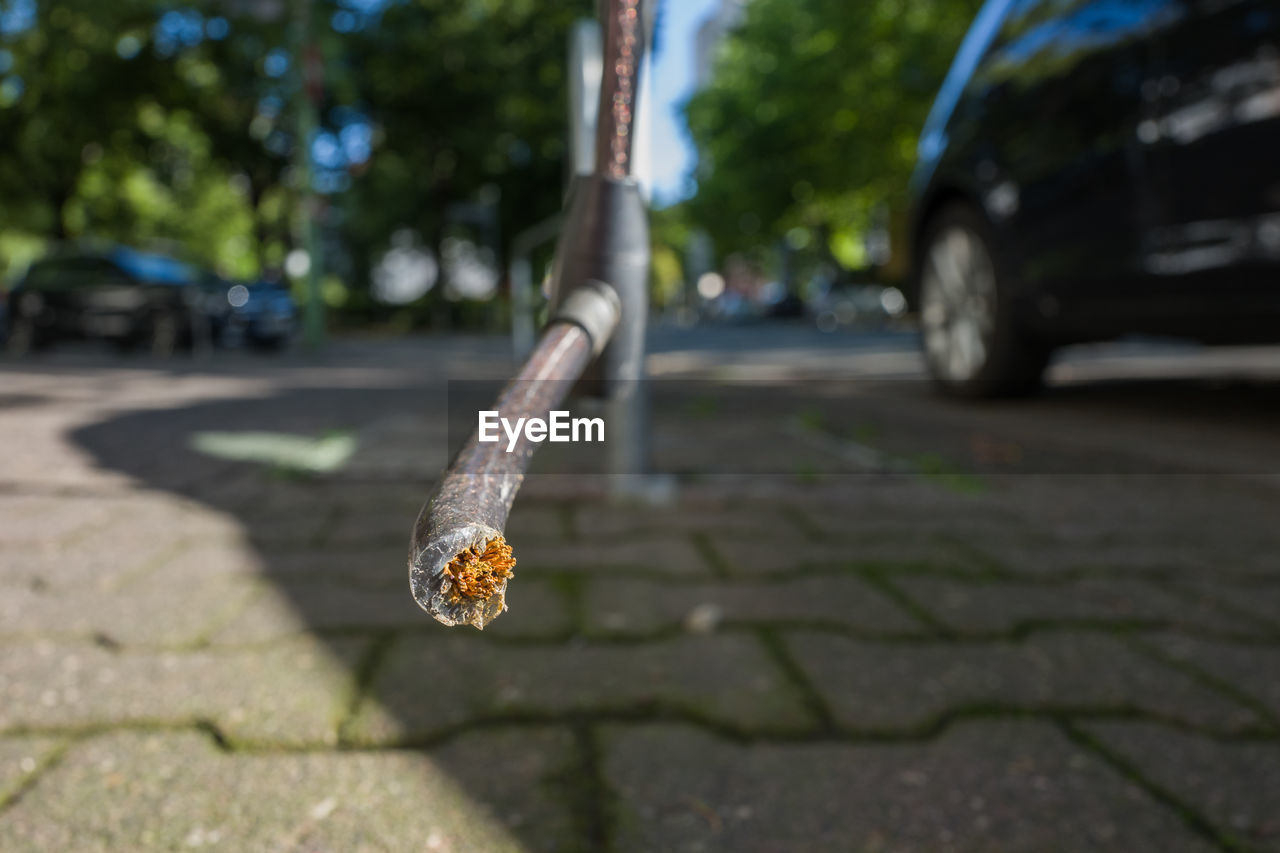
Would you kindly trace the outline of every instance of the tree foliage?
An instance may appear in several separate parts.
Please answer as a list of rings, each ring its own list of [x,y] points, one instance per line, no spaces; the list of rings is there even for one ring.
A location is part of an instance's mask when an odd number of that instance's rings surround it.
[[[292,243],[291,226],[300,196],[295,162],[298,88],[291,0],[0,0],[0,198],[0,273],[45,242],[98,238],[169,251],[230,275],[249,276],[281,263]],[[461,205],[496,210],[496,226],[484,235],[506,245],[518,232],[560,209],[565,173],[567,35],[574,19],[593,13],[591,0],[558,3],[506,0],[311,0],[312,40],[325,67],[317,136],[305,142],[313,153],[330,258],[358,286],[367,282],[367,271],[399,230],[410,229],[426,244],[438,243]]]
[[[919,131],[953,55],[982,0],[752,0],[740,27],[722,45],[711,84],[692,98],[685,111],[698,150],[697,195],[688,204],[688,216],[711,234],[722,252],[760,247],[798,227],[816,230],[844,265],[858,262],[857,240],[876,204],[899,198],[913,164]]]
[[[505,246],[521,231],[560,210],[566,171],[567,96],[566,69],[567,39],[573,20],[592,14],[589,0],[554,4],[517,0],[460,3],[455,0],[415,0],[386,9],[377,27],[368,29],[345,45],[347,61],[357,69],[362,102],[378,129],[379,141],[366,173],[352,185],[346,236],[363,255],[376,252],[397,229],[410,228],[430,244],[438,244],[455,205],[496,205],[498,242]]]

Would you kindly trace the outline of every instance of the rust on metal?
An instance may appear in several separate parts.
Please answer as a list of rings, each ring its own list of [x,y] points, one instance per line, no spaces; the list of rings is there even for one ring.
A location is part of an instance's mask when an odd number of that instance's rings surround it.
[[[481,628],[506,609],[505,594],[516,559],[502,535],[508,515],[536,446],[522,434],[510,453],[504,443],[480,443],[474,430],[451,464],[439,486],[420,513],[412,535],[409,557],[410,586],[417,602],[441,623],[452,626],[466,624]],[[592,338],[581,325],[562,320],[549,326],[520,373],[502,390],[492,408],[507,415],[545,418],[565,397],[592,357]]]
[[[640,11],[640,0],[613,0],[612,7],[604,19],[603,46],[604,59],[599,111],[600,132],[597,137],[597,162],[605,175],[614,179],[623,179],[631,175],[634,123],[640,65],[644,45]]]
[[[512,549],[506,542],[504,537],[500,536],[481,547],[474,545],[460,552],[444,569],[452,585],[451,593],[455,599],[487,599],[496,593],[500,585],[505,583],[512,575],[516,561],[512,554]]]
[[[643,206],[636,185],[630,179],[638,78],[645,45],[641,0],[606,0],[602,1],[603,65],[596,139],[597,173],[584,183],[579,177],[557,255],[552,321],[518,375],[503,389],[493,407],[501,416],[546,419],[595,357],[603,359],[605,375],[618,379],[642,369],[648,239]],[[511,448],[495,442],[481,442],[474,430],[448,468],[436,491],[420,511],[412,536],[409,557],[410,585],[417,603],[444,625],[468,624],[480,629],[506,609],[506,592],[516,560],[502,535],[508,515],[536,447],[523,432]],[[618,326],[626,305],[627,331],[613,356],[603,352]]]

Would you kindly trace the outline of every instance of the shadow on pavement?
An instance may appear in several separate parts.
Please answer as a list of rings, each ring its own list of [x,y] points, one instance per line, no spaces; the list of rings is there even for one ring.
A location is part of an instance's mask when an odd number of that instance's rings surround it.
[[[201,640],[206,647],[267,647],[309,634],[318,637],[348,674],[353,690],[338,706],[338,742],[317,747],[422,749],[529,850],[597,849],[609,834],[609,796],[602,786],[597,726],[614,721],[697,718],[662,701],[662,685],[642,685],[611,698],[577,686],[601,712],[582,713],[582,702],[557,696],[554,684],[529,702],[529,673],[551,679],[578,665],[608,670],[632,648],[615,642],[620,658],[587,658],[581,648],[582,586],[563,573],[518,570],[511,611],[483,634],[440,627],[415,608],[408,592],[404,550],[415,513],[431,487],[425,472],[442,463],[446,434],[435,426],[446,393],[441,383],[422,380],[376,387],[294,387],[177,407],[127,411],[75,430],[71,438],[105,469],[126,473],[146,489],[173,493],[234,520],[255,566],[229,565],[210,571],[243,572],[245,585],[264,578],[270,587],[238,608],[193,596],[193,621],[219,613]],[[1199,425],[1271,430],[1280,408],[1276,384],[1164,380],[1072,385],[1020,406],[972,407],[925,402],[923,412],[905,416],[895,408],[905,397],[920,402],[928,393],[925,383],[903,383],[896,394],[869,404],[882,433],[904,418],[929,421],[938,410],[999,429],[1003,412],[1018,418],[1080,416],[1108,421],[1117,412]],[[381,429],[410,430],[424,428],[424,463],[398,467],[395,459],[330,475],[304,476],[250,462],[226,461],[192,449],[196,434],[263,431],[311,436],[354,431],[375,452]],[[856,435],[867,419],[867,397],[851,403],[829,382],[822,397],[811,397],[808,386],[770,392],[770,412],[824,410],[827,422],[806,425],[841,439]],[[532,495],[512,517],[526,539],[563,555],[583,546],[584,534],[565,500]],[[222,732],[231,749],[273,748],[251,730]],[[699,454],[672,441],[658,448],[690,471]],[[632,564],[657,559],[641,545],[631,557],[623,546],[600,559]],[[822,452],[772,471],[776,474],[809,474]],[[199,590],[199,560],[184,569],[180,558],[173,567]],[[701,411],[696,396],[669,407],[677,417]],[[232,543],[202,542],[192,545],[193,553]],[[930,443],[930,433],[918,426],[919,443]],[[928,536],[930,522],[922,518],[918,536]],[[25,405],[22,394],[0,405]],[[432,803],[420,805],[429,823]]]

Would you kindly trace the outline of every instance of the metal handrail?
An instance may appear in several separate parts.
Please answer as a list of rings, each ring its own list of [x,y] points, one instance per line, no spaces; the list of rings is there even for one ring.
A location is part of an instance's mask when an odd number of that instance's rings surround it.
[[[553,269],[550,322],[522,369],[502,391],[492,408],[505,418],[546,418],[590,367],[609,402],[606,419],[612,419],[623,437],[609,448],[610,474],[638,474],[645,461],[642,399],[637,379],[642,378],[649,250],[646,211],[638,187],[631,178],[635,109],[644,44],[641,0],[605,0],[600,5],[604,60],[596,134],[596,172],[574,178]],[[409,551],[410,586],[417,603],[443,624],[482,627],[506,609],[505,595],[516,557],[503,535],[508,515],[537,446],[522,435],[510,452],[504,443],[482,442],[474,431],[451,463],[437,489],[423,507],[414,526]]]

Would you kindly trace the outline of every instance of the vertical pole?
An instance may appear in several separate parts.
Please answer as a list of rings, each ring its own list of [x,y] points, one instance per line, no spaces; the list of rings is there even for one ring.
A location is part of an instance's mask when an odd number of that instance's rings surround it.
[[[512,304],[512,328],[513,354],[516,361],[524,361],[532,351],[536,336],[533,317],[532,296],[532,272],[530,259],[527,254],[514,255],[514,251],[509,267],[509,276]]]
[[[314,190],[311,144],[318,124],[317,105],[322,95],[323,81],[322,60],[311,36],[311,0],[294,0],[294,66],[296,83],[295,98],[297,143],[295,164],[299,197],[299,209],[296,223],[298,239],[309,260],[305,275],[307,295],[304,318],[304,340],[309,348],[317,349],[323,345],[325,337],[325,317],[320,285],[322,271],[315,218],[319,201]]]
[[[647,404],[644,379],[645,329],[648,307],[649,234],[646,204],[632,170],[635,114],[647,27],[640,0],[603,0],[599,3],[602,50],[602,73],[596,124],[594,173],[574,176],[552,276],[551,315],[577,289],[591,281],[606,283],[618,297],[622,317],[609,343],[584,379],[606,399],[607,457],[612,491],[625,497],[647,489],[640,477],[648,468]]]
[[[636,256],[633,262],[614,265],[620,276],[613,281],[622,302],[621,321],[602,358],[607,394],[606,421],[614,431],[606,449],[614,496],[626,496],[643,490],[636,476],[646,472],[649,464],[648,399],[645,377],[645,342],[648,307],[649,239],[646,216],[641,212],[639,223],[632,225],[632,238],[626,248]],[[603,66],[597,122],[596,174],[629,184],[627,200],[614,202],[612,214],[625,221],[624,207],[634,206],[643,210],[642,195],[633,177],[640,78],[647,34],[642,0],[606,0],[600,3]]]

